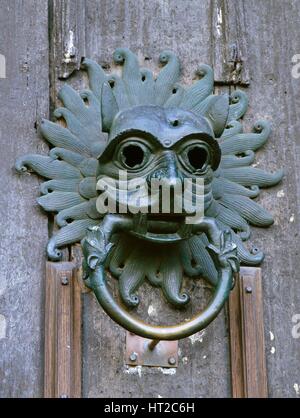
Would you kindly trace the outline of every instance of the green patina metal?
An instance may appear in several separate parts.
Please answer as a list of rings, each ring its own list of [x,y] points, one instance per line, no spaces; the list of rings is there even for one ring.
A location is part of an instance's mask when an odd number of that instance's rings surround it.
[[[213,95],[214,79],[212,67],[201,65],[198,70],[199,80],[189,87],[180,86],[180,62],[171,51],[162,52],[159,59],[163,67],[155,80],[151,71],[139,67],[137,57],[127,48],[116,49],[113,57],[116,64],[122,65],[122,77],[112,74],[107,75],[99,65],[86,58],[82,67],[88,71],[90,89],[78,93],[66,84],[58,94],[64,106],[55,110],[54,117],[65,120],[66,126],[45,120],[41,124],[41,133],[53,147],[48,156],[28,155],[18,159],[16,166],[19,173],[31,169],[48,180],[41,185],[42,196],[37,201],[47,211],[56,213],[56,222],[60,229],[49,241],[47,251],[50,259],[59,261],[61,254],[59,248],[82,240],[85,261],[86,283],[93,289],[98,300],[112,318],[129,330],[147,338],[162,339],[182,338],[199,330],[212,321],[225,303],[233,283],[233,272],[238,270],[239,262],[249,265],[258,265],[263,259],[262,251],[250,252],[243,243],[250,238],[250,225],[264,227],[273,224],[273,217],[253,199],[259,196],[260,188],[269,187],[279,182],[283,174],[281,170],[271,174],[252,166],[256,151],[266,142],[271,131],[268,121],[257,121],[251,133],[244,133],[240,120],[247,110],[248,102],[245,92],[237,91],[230,95]],[[185,178],[203,179],[205,217],[195,225],[187,225],[186,220],[188,209],[184,207],[180,217],[173,213],[152,215],[141,213],[141,205],[136,204],[137,214],[99,214],[96,204],[99,193],[96,188],[97,181],[109,178],[117,181],[119,170],[127,170],[128,180],[140,177],[150,183],[151,179],[157,179],[172,187]],[[106,268],[118,279],[121,300],[130,308],[139,304],[138,289],[145,280],[161,288],[166,300],[178,308],[189,301],[189,295],[182,293],[183,276],[205,278],[216,291],[207,309],[189,322],[173,327],[154,327],[138,321],[114,302],[108,290],[105,275]],[[192,192],[189,203],[195,200]],[[117,204],[122,203],[118,195]]]

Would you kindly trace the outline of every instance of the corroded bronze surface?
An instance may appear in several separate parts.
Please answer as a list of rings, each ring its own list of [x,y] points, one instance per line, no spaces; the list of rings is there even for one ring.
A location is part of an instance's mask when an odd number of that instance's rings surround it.
[[[122,66],[122,76],[105,74],[102,68],[89,59],[84,59],[83,66],[88,72],[90,89],[78,93],[66,84],[58,95],[64,106],[56,110],[54,116],[65,121],[66,127],[44,120],[41,125],[41,133],[53,147],[48,156],[30,155],[19,158],[15,166],[21,173],[30,168],[48,180],[41,185],[42,196],[37,200],[44,210],[57,213],[56,221],[61,230],[50,239],[47,250],[50,259],[59,260],[61,247],[82,240],[85,257],[86,282],[93,290],[104,309],[119,323],[129,330],[146,337],[172,339],[186,336],[206,326],[220,311],[232,286],[232,272],[237,270],[240,261],[248,265],[257,265],[264,259],[261,250],[251,254],[243,244],[250,236],[250,224],[263,227],[272,224],[273,217],[252,199],[259,195],[260,188],[275,185],[282,177],[282,171],[271,174],[251,166],[255,157],[255,151],[265,143],[270,133],[270,124],[265,121],[256,122],[252,133],[244,133],[240,119],[246,111],[248,102],[245,92],[235,91],[230,97],[213,95],[214,72],[208,65],[201,65],[198,71],[201,78],[188,88],[178,84],[180,73],[179,60],[171,51],[164,51],[160,56],[160,63],[164,66],[155,80],[150,70],[139,67],[137,58],[129,49],[121,48],[114,52],[114,62]],[[177,308],[189,302],[189,295],[181,291],[183,276],[204,277],[215,289],[213,299],[207,309],[190,322],[175,327],[159,328],[149,326],[136,320],[113,301],[107,287],[105,267],[118,279],[121,299],[129,307],[136,307],[139,302],[137,291],[145,280],[161,288],[166,300]],[[191,225],[186,221],[198,193],[193,190],[185,201],[179,216],[174,209],[166,214],[161,210],[153,215],[149,209],[149,201],[139,197],[136,190],[131,193],[133,204],[130,212],[125,214],[120,209],[127,204],[121,193],[113,195],[112,180],[121,191],[123,186],[119,176],[120,170],[126,171],[127,180],[143,179],[148,186],[156,179],[173,191],[171,201],[174,207],[177,197],[176,188],[178,181],[202,179],[203,183],[204,218]],[[107,194],[115,204],[116,212],[104,214],[99,209],[99,183],[106,185]],[[156,203],[160,207],[162,194],[156,193]]]

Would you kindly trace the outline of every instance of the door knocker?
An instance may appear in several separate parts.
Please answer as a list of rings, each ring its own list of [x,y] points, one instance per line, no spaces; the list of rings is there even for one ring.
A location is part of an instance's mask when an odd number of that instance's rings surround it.
[[[193,334],[207,326],[218,314],[224,305],[234,284],[234,273],[239,270],[239,263],[255,266],[264,259],[261,251],[250,252],[243,243],[250,238],[250,225],[265,227],[273,223],[273,217],[254,200],[259,194],[260,188],[269,187],[279,182],[283,174],[281,170],[271,174],[252,166],[256,151],[266,142],[270,133],[270,124],[263,120],[257,121],[251,133],[244,133],[240,120],[248,107],[247,95],[242,91],[236,90],[230,95],[213,95],[214,83],[213,69],[207,65],[201,65],[198,70],[199,80],[187,88],[179,84],[180,62],[173,52],[165,51],[158,57],[163,66],[156,79],[150,70],[139,67],[137,58],[129,49],[121,48],[113,52],[114,63],[122,66],[122,75],[106,74],[98,64],[87,58],[82,65],[88,74],[90,89],[77,92],[66,84],[58,94],[63,106],[54,111],[55,118],[63,120],[63,124],[42,120],[40,127],[43,136],[52,146],[48,156],[28,155],[17,159],[16,168],[21,173],[30,169],[47,179],[41,186],[41,196],[37,200],[44,210],[56,213],[56,222],[60,229],[49,241],[47,251],[50,260],[59,260],[61,247],[81,241],[84,258],[84,277],[86,285],[92,289],[102,307],[111,318],[126,329],[140,336],[156,340],[176,340]],[[206,309],[187,322],[172,326],[153,326],[138,319],[125,307],[134,308],[139,304],[138,289],[146,279],[152,285],[161,288],[164,298],[177,308],[188,303],[190,296],[182,290],[183,276],[204,278],[213,287],[213,296]],[[111,295],[107,281],[108,270],[117,280],[122,304],[118,304]]]

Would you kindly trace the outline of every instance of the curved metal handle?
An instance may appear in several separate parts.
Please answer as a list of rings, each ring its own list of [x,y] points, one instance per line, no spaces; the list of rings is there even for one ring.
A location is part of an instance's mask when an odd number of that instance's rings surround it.
[[[218,285],[211,301],[205,310],[200,313],[187,322],[172,326],[158,326],[150,325],[134,317],[122,307],[116,303],[109,290],[107,283],[104,264],[111,247],[109,239],[113,232],[117,229],[128,229],[132,227],[129,219],[125,220],[115,215],[107,215],[111,217],[103,222],[101,226],[92,228],[89,232],[87,237],[83,243],[83,247],[85,258],[85,267],[88,271],[88,276],[86,280],[87,286],[93,290],[98,301],[107,314],[116,322],[127,330],[145,338],[157,340],[176,340],[187,337],[201,330],[214,320],[224,305],[233,286],[233,272],[237,271],[238,267],[238,260],[236,256],[236,246],[232,242],[228,233],[220,231],[217,227],[214,220],[206,218],[199,224],[197,230],[206,231],[211,243],[208,247],[214,254],[218,262],[219,280]]]

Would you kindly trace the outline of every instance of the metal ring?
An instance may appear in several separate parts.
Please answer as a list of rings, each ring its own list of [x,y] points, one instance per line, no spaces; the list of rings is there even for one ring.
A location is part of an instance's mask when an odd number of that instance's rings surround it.
[[[227,300],[232,286],[232,270],[229,265],[219,269],[219,282],[211,301],[205,310],[193,317],[190,321],[171,326],[157,326],[148,324],[134,317],[114,300],[107,285],[105,270],[102,265],[90,274],[89,281],[89,286],[94,292],[99,303],[107,314],[117,323],[129,331],[144,338],[162,340],[178,340],[189,336],[201,330],[206,327],[215,319]]]

